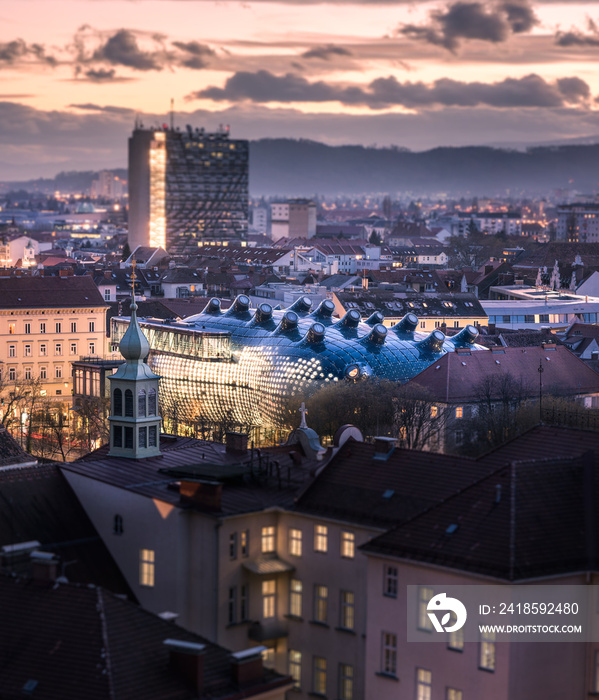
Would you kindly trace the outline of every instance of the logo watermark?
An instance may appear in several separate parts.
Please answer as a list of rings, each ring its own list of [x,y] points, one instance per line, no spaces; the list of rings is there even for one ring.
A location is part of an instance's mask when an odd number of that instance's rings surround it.
[[[428,616],[437,632],[455,632],[461,629],[467,621],[467,613],[466,608],[462,602],[456,598],[448,597],[446,593],[440,593],[432,597],[427,606]],[[447,611],[440,622],[435,612],[430,611],[436,611],[440,612]],[[456,621],[450,625],[452,611],[454,613]]]

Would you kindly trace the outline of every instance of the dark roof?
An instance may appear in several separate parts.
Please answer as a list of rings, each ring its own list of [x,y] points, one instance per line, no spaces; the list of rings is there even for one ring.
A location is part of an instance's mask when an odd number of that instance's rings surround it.
[[[54,552],[66,566],[64,573],[69,580],[102,585],[115,592],[133,596],[128,586],[92,523],[56,464],[46,464],[33,467],[0,468],[0,546],[39,540],[42,550]],[[13,570],[17,563],[4,560],[3,567]],[[19,570],[30,565],[27,560],[18,565]]]
[[[477,462],[467,458],[422,451],[395,448],[386,460],[375,458],[375,445],[359,442],[349,439],[299,498],[296,506],[297,510],[317,516],[327,517],[355,522],[374,527],[388,527],[407,520],[442,500],[479,477],[481,469]]]
[[[533,248],[519,259],[514,265],[514,269],[525,268],[537,268],[546,266],[550,269],[552,269],[557,259],[560,268],[565,264],[570,264],[574,263],[576,256],[580,255],[585,266],[599,267],[599,243],[581,243],[551,242],[545,245]]]
[[[229,651],[208,641],[100,588],[65,584],[57,584],[0,576],[0,617],[2,621],[0,640],[0,697],[7,700],[20,698],[28,694],[24,689],[29,680],[36,683],[30,697],[42,700],[189,700],[197,698],[249,697],[287,684],[287,678],[266,669],[256,683],[241,688],[233,682]],[[182,675],[169,665],[169,648],[163,644],[166,638],[206,645],[204,660],[204,691],[199,695],[187,685]]]
[[[557,346],[565,344],[553,333],[542,330],[527,330],[527,331],[500,333],[499,338],[502,345],[506,347],[520,347],[518,348],[540,346],[544,343],[555,343]]]
[[[397,293],[376,289],[366,292],[337,292],[336,296],[345,309],[355,308],[359,310],[362,315],[370,315],[376,310],[381,312],[385,317],[393,317],[402,316],[408,313],[413,313],[420,317],[458,318],[462,317],[471,318],[483,318],[488,317],[479,301],[473,294],[465,293],[434,293],[426,294]]]
[[[498,469],[410,522],[374,539],[363,547],[364,551],[395,556],[508,580],[514,580],[598,569],[596,504],[599,500],[599,471],[590,453],[582,456],[515,461]]]
[[[297,493],[310,476],[310,469],[318,464],[304,459],[301,466],[295,465],[290,452],[298,448],[279,449],[271,456],[268,449],[261,451],[260,462],[257,456],[252,459],[250,451],[239,453],[227,452],[224,444],[184,437],[162,436],[160,446],[162,456],[139,459],[132,459],[107,456],[108,446],[103,447],[74,462],[62,464],[62,469],[152,498],[156,498],[183,508],[189,507],[189,503],[181,500],[178,485],[182,470],[187,472],[191,478],[223,481],[221,515],[258,511],[271,506],[290,507]]]
[[[42,276],[10,277],[0,277],[0,308],[13,309],[68,307],[108,307],[93,280],[90,276]]]
[[[34,464],[37,462],[36,458],[26,453],[4,426],[0,424],[0,467],[12,465]]]
[[[525,395],[538,396],[539,386],[539,364],[543,367],[543,386],[546,393],[557,393],[561,395],[581,395],[599,392],[599,376],[564,346],[557,346],[552,349],[534,346],[525,348],[517,347],[494,348],[488,351],[473,352],[469,354],[448,353],[444,355],[411,380],[413,384],[424,387],[432,400],[448,403],[480,400],[480,387],[485,380],[492,377],[499,379],[508,375],[521,384]],[[497,382],[496,389],[500,388],[501,383]]]

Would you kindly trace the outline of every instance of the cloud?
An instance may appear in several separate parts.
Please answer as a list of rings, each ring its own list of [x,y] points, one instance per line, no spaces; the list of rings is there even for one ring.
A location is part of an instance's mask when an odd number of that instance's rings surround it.
[[[330,45],[315,47],[308,50],[301,54],[303,58],[308,59],[317,58],[315,59],[327,60],[339,56],[347,57],[352,55],[350,51],[342,47],[329,44]]]
[[[555,42],[558,46],[564,47],[579,46],[587,46],[594,47],[599,46],[599,29],[593,19],[587,18],[587,28],[590,34],[585,34],[581,31],[574,28],[566,32],[557,31]]]
[[[223,88],[211,87],[192,93],[187,100],[207,98],[217,101],[250,101],[255,103],[338,102],[346,105],[367,106],[374,110],[398,106],[413,109],[432,108],[440,106],[466,106],[473,107],[484,105],[500,108],[527,107],[562,107],[570,105],[585,105],[590,97],[590,88],[584,81],[576,77],[564,78],[552,83],[534,74],[519,78],[508,78],[496,83],[466,82],[446,78],[438,80],[431,84],[420,82],[400,82],[393,76],[376,79],[366,86],[349,86],[321,81],[310,82],[301,76],[289,74],[280,77],[262,69],[255,73],[241,71],[228,78]]]
[[[57,60],[53,56],[47,55],[45,47],[37,43],[29,44],[21,38],[7,42],[0,42],[0,64],[6,64],[11,65],[24,60],[32,58],[51,66],[57,65]]]
[[[488,7],[483,2],[476,0],[459,0],[443,9],[432,10],[429,14],[429,23],[422,25],[404,24],[398,29],[399,33],[405,36],[441,46],[453,52],[459,48],[462,40],[473,39],[495,43],[505,42],[512,34],[528,32],[538,23],[535,13],[526,0],[503,0]]]
[[[135,114],[135,111],[129,108],[114,106],[102,106],[91,103],[84,103],[82,104],[72,104],[68,107],[85,111],[96,112],[101,112],[113,114],[123,114],[130,115]]]
[[[141,71],[162,70],[163,66],[160,53],[155,51],[144,51],[140,48],[135,34],[131,30],[121,29],[113,35],[101,46],[95,50],[91,60],[99,62],[103,61],[115,65],[125,66]]]
[[[215,52],[208,46],[195,41],[185,42],[175,41],[171,44],[187,55],[179,59],[180,65],[192,69],[202,69],[209,65],[209,59],[215,56]]]

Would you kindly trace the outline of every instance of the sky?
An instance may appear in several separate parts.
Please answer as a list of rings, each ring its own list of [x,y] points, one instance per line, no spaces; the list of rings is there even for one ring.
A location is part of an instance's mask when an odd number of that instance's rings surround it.
[[[52,176],[60,171],[126,167],[128,137],[138,116],[147,127],[169,122],[169,110],[173,99],[175,125],[213,128],[229,124],[233,138],[292,137],[338,144],[393,146],[419,151],[441,146],[486,145],[517,147],[546,143],[599,142],[599,2],[561,2],[557,0],[397,0],[241,0],[2,0],[0,7],[0,181]]]

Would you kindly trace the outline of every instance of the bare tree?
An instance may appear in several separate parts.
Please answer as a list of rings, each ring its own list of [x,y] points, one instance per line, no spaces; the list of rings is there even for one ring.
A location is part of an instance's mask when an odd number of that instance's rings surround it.
[[[394,395],[395,419],[395,433],[399,438],[401,446],[412,449],[424,449],[434,447],[438,444],[444,431],[447,420],[447,411],[434,400],[426,390],[419,386],[408,383],[397,388]]]

